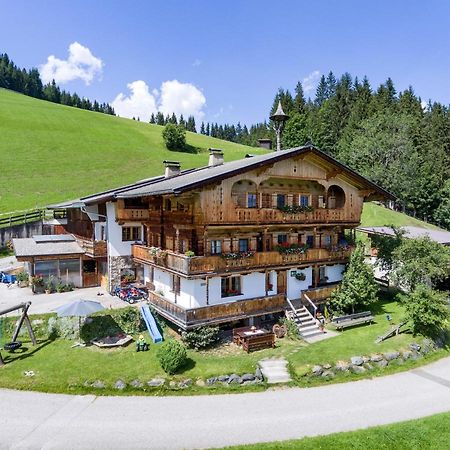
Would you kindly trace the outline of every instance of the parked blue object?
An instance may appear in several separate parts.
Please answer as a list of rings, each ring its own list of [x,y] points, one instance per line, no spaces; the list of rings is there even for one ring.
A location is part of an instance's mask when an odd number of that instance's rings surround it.
[[[144,305],[140,307],[140,311],[146,325],[149,333],[154,343],[159,343],[163,341],[163,339],[155,320],[150,310],[148,305]]]
[[[10,284],[12,284],[16,282],[16,275],[7,274],[3,272],[0,272],[0,282]]]

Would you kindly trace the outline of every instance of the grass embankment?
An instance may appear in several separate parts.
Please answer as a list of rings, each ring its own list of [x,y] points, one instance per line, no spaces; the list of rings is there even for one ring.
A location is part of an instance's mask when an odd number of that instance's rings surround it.
[[[384,426],[380,426],[352,432],[336,433],[328,435],[302,439],[241,446],[227,447],[228,450],[279,450],[283,449],[308,450],[362,449],[367,450],[392,450],[448,449],[450,440],[450,413],[445,413],[419,419]]]
[[[302,377],[311,365],[328,363],[332,364],[341,359],[348,360],[351,356],[406,349],[409,344],[419,339],[406,332],[391,338],[380,344],[374,344],[375,338],[390,328],[385,316],[389,313],[397,324],[403,312],[401,306],[392,301],[382,302],[376,310],[376,323],[345,330],[337,336],[314,344],[307,344],[301,341],[293,341],[286,338],[278,341],[276,349],[269,349],[248,354],[234,345],[224,345],[208,351],[199,352],[188,350],[188,363],[182,372],[173,377],[167,377],[160,368],[156,355],[158,344],[151,344],[148,352],[136,353],[134,343],[127,347],[111,350],[103,350],[93,346],[82,348],[71,348],[72,341],[58,338],[54,340],[42,338],[37,347],[33,347],[24,339],[26,349],[23,353],[9,354],[3,350],[3,355],[7,361],[7,365],[0,369],[0,387],[55,392],[113,394],[120,394],[113,387],[115,382],[120,379],[128,383],[136,379],[145,383],[155,377],[162,377],[169,381],[180,381],[190,377],[195,385],[183,391],[169,388],[168,381],[164,389],[151,388],[141,389],[128,388],[121,393],[138,395],[149,394],[178,394],[209,393],[264,389],[265,385],[229,388],[221,386],[205,387],[196,386],[195,382],[199,379],[204,381],[209,377],[234,373],[241,374],[254,372],[257,362],[266,357],[287,357],[296,380],[292,385],[307,386],[331,382],[320,377]],[[394,362],[384,370],[378,369],[358,375],[348,373],[336,377],[334,382],[345,381],[367,377],[382,375],[406,369],[450,354],[446,348],[433,353],[417,362],[406,361],[402,366]],[[99,379],[107,385],[104,390],[83,386],[86,381],[92,382]],[[24,371],[35,371],[35,377],[24,377]],[[3,341],[7,340],[7,336],[3,336]]]
[[[166,149],[161,135],[163,127],[51,103],[29,97],[0,88],[0,153],[2,169],[0,180],[0,213],[25,209],[70,199],[118,186],[163,173],[163,159],[180,160],[183,169],[207,165],[209,147],[222,148],[224,152],[226,161],[242,158],[250,151],[255,154],[264,153],[260,150],[194,133],[187,132],[187,142],[191,151],[198,151],[197,155],[193,153],[170,152]]]

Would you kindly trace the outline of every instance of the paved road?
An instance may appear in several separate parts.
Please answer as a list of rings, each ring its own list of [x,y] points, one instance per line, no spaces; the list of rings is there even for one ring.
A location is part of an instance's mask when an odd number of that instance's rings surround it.
[[[146,448],[163,449],[200,448],[289,439],[361,428],[416,418],[450,410],[450,357],[426,367],[381,378],[307,389],[279,389],[258,393],[231,395],[184,397],[108,397],[58,395],[0,390],[0,448],[91,449],[135,449]]]

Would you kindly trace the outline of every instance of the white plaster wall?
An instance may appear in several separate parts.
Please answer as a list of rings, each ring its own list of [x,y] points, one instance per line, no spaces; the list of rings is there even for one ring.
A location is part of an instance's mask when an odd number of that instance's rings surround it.
[[[307,290],[312,283],[312,267],[305,267],[307,268],[295,269],[287,269],[287,297],[291,300],[296,299],[300,299],[302,290]],[[304,281],[296,280],[295,276],[291,276],[291,271],[295,271],[304,273],[306,275],[306,279]]]
[[[108,245],[108,255],[112,257],[119,256],[131,256],[131,246],[135,241],[122,241],[122,226],[117,223],[116,220],[116,213],[115,208],[116,204],[112,202],[108,202],[106,205],[107,213],[107,223]],[[122,225],[125,226],[136,226],[136,223],[126,223]],[[141,234],[142,236],[142,229]]]
[[[164,298],[174,302],[175,301],[175,297],[173,292],[171,292],[171,274],[161,269],[155,268],[154,271],[154,280],[155,292],[159,294],[159,295],[163,294]]]
[[[328,278],[328,283],[334,282],[341,281],[343,277],[343,272],[345,268],[345,265],[341,264],[338,264],[330,266],[326,266],[325,274]]]

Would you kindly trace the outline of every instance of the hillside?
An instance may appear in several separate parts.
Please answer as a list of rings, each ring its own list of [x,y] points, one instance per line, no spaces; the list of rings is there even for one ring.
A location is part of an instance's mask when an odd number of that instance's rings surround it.
[[[361,220],[361,226],[377,226],[394,225],[399,227],[402,226],[413,226],[432,229],[439,229],[438,227],[409,216],[400,212],[393,211],[383,207],[375,203],[365,203]]]
[[[207,164],[208,158],[207,149],[211,147],[224,149],[226,161],[242,158],[250,151],[255,154],[262,153],[259,149],[248,147],[193,133],[186,133],[189,146],[198,150],[198,154],[167,151],[164,145],[161,133],[163,127],[51,103],[22,95],[8,90],[0,89],[0,148],[1,166],[0,189],[0,212],[16,211],[74,198],[162,173],[164,159],[179,160],[184,168],[198,167]]]

